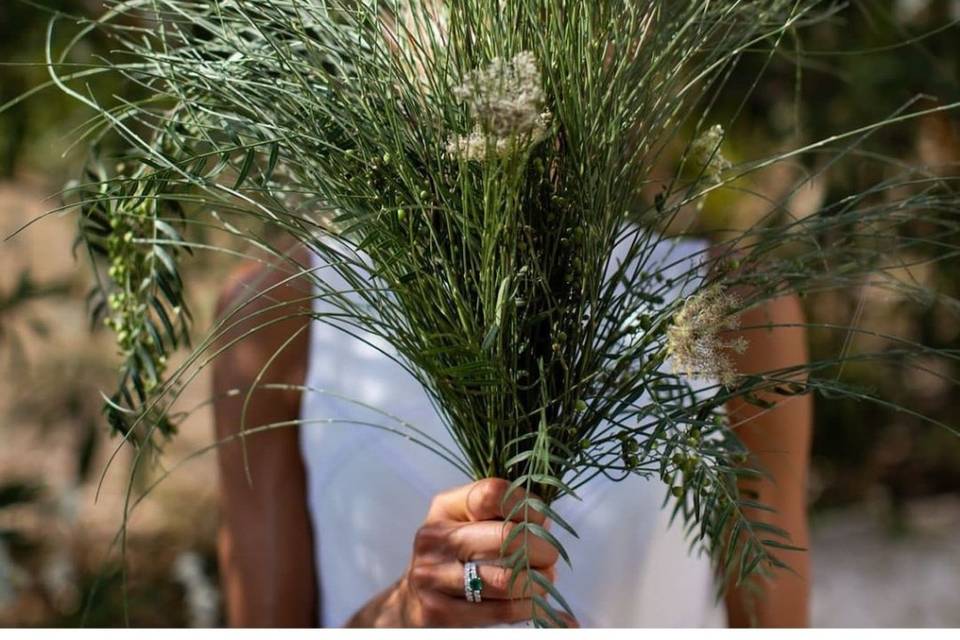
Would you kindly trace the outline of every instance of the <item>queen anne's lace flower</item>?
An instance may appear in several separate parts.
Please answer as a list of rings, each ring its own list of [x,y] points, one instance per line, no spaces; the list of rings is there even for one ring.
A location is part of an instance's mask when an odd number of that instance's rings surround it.
[[[472,72],[453,91],[455,95],[467,104],[474,119],[487,133],[500,137],[528,133],[536,127],[541,113],[544,99],[540,73],[532,53],[524,51],[508,61],[495,57],[486,68]]]
[[[544,113],[531,131],[525,134],[503,137],[499,137],[487,134],[478,124],[469,135],[451,137],[447,143],[446,150],[447,155],[452,158],[457,158],[472,162],[479,162],[493,157],[500,158],[506,158],[519,149],[537,144],[546,138],[550,122],[550,113]]]
[[[692,158],[700,164],[706,177],[713,182],[717,183],[721,181],[722,175],[732,167],[732,163],[723,155],[720,149],[725,133],[722,125],[716,124],[705,132],[693,142],[690,149]]]
[[[477,162],[490,157],[505,157],[518,150],[538,143],[546,139],[552,115],[543,108],[545,99],[541,75],[534,57],[530,52],[521,52],[510,60],[495,58],[487,67],[470,73],[453,91],[454,95],[466,104],[476,125],[469,135],[452,137],[447,145],[447,155]]]
[[[489,152],[501,158],[507,151],[506,144],[507,140],[492,138],[484,133],[478,125],[470,134],[451,138],[447,143],[446,152],[449,157],[474,162],[481,161],[487,158]]]
[[[697,292],[687,300],[673,318],[673,323],[667,331],[667,346],[675,371],[693,378],[716,380],[725,385],[734,383],[738,375],[729,355],[730,352],[743,353],[747,347],[747,340],[741,337],[731,340],[724,340],[721,336],[722,331],[736,329],[739,325],[733,314],[740,301],[721,285],[714,285]]]

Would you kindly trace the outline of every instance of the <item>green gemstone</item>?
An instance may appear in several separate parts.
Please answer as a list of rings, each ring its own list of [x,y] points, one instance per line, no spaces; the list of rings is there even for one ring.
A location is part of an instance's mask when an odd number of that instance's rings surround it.
[[[470,579],[468,585],[471,591],[478,591],[476,592],[482,591],[483,587],[483,582],[479,577],[475,577]]]

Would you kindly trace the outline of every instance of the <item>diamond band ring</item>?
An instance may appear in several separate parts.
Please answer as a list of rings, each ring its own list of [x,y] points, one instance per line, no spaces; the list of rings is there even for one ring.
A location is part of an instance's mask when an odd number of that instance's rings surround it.
[[[481,603],[481,594],[483,587],[483,582],[479,575],[476,563],[471,561],[464,563],[464,590],[467,601],[475,603]]]

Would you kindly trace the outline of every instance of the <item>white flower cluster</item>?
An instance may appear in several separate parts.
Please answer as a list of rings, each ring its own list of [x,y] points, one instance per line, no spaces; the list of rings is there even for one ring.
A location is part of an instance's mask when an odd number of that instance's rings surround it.
[[[542,86],[542,79],[534,55],[526,51],[518,54],[510,60],[495,58],[486,68],[472,72],[461,84],[453,89],[454,95],[466,104],[475,123],[475,127],[468,135],[452,137],[447,145],[447,155],[471,161],[479,161],[492,157],[505,157],[523,148],[537,144],[546,138],[552,115],[544,109],[545,96]]]
[[[480,125],[475,126],[470,134],[452,137],[447,143],[446,150],[448,156],[474,162],[479,162],[494,157],[502,159],[508,157],[521,149],[537,144],[546,138],[549,125],[549,114],[542,114],[541,120],[529,133],[506,136],[494,136],[486,133]]]
[[[748,346],[745,338],[739,337],[733,340],[724,340],[721,336],[722,331],[735,329],[740,325],[733,314],[740,300],[721,285],[712,285],[689,297],[673,318],[673,322],[667,331],[667,347],[675,371],[693,378],[716,380],[725,385],[733,385],[738,375],[729,355],[730,352],[743,353]]]
[[[525,51],[518,54],[510,61],[496,58],[484,69],[473,72],[452,92],[469,106],[472,115],[488,134],[506,136],[530,131],[536,126],[544,98],[540,73],[533,54]]]
[[[448,156],[476,162],[482,161],[491,155],[502,158],[509,155],[509,140],[505,138],[497,138],[487,135],[478,124],[469,135],[451,137],[447,144],[446,151]]]
[[[716,183],[721,182],[722,174],[732,168],[732,163],[722,154],[720,149],[725,133],[722,125],[716,124],[705,132],[693,142],[690,149],[692,158],[701,165],[707,178]]]

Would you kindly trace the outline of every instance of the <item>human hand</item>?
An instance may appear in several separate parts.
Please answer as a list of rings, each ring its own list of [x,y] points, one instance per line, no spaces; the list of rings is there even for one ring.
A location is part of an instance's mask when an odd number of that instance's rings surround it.
[[[425,520],[415,535],[411,560],[405,573],[380,600],[379,612],[367,626],[440,627],[484,627],[528,621],[533,611],[532,595],[545,595],[545,589],[521,573],[511,585],[512,569],[497,565],[503,543],[516,523],[523,520],[523,512],[518,510],[510,522],[504,519],[524,493],[519,488],[504,502],[504,498],[510,483],[501,479],[485,479],[435,495]],[[555,566],[559,554],[553,546],[538,537],[518,535],[506,550],[506,555],[514,551],[527,539],[530,570],[538,572],[552,582],[555,578]],[[476,561],[479,576],[483,583],[480,603],[467,602],[465,595],[464,562]],[[528,513],[528,521],[548,527],[544,515],[531,509]],[[564,614],[563,618],[569,628],[578,626],[575,620]]]

